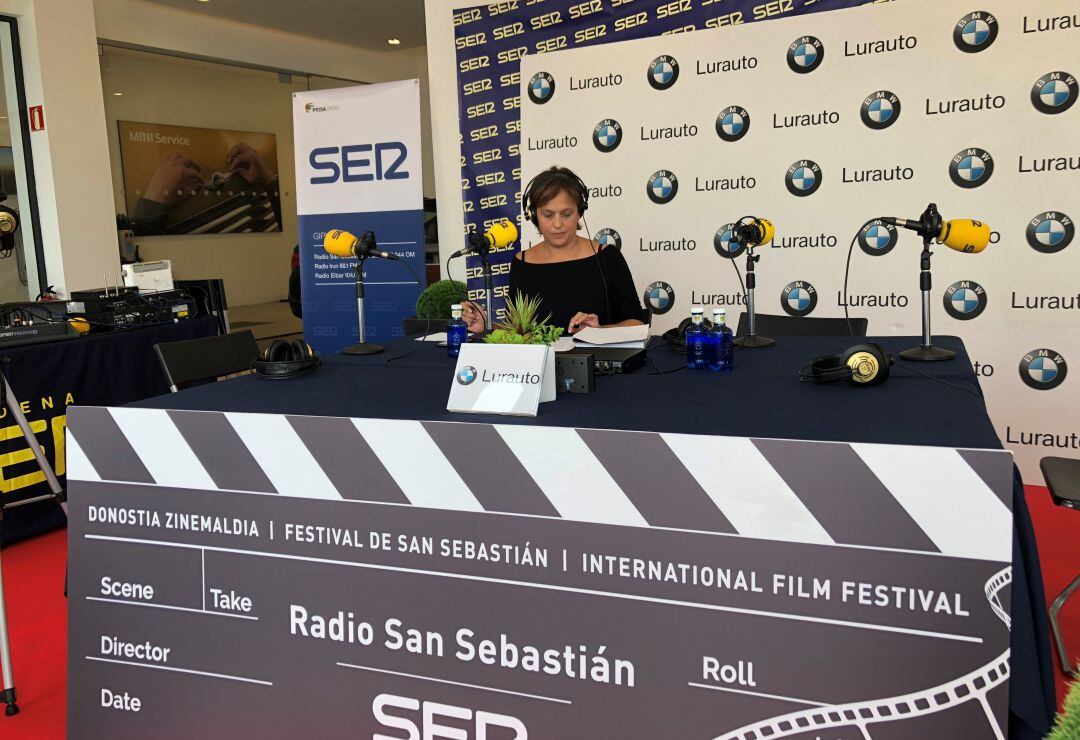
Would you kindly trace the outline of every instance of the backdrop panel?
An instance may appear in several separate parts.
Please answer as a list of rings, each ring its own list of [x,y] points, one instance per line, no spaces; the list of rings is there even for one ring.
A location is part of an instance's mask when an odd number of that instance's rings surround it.
[[[334,352],[359,340],[354,275],[356,260],[332,256],[323,249],[324,234],[331,229],[343,229],[358,236],[366,229],[375,232],[380,249],[397,254],[402,263],[370,259],[365,266],[366,340],[376,342],[401,335],[401,318],[413,314],[416,299],[424,281],[421,160],[418,80],[404,81],[295,94],[293,103],[297,182],[297,198],[305,339],[320,353]]]
[[[592,188],[588,220],[593,235],[621,245],[641,292],[653,301],[656,329],[665,330],[689,314],[690,305],[727,306],[733,321],[744,304],[726,236],[729,224],[748,214],[767,216],[777,224],[777,240],[762,252],[758,270],[758,311],[776,314],[842,316],[845,261],[854,238],[848,304],[852,315],[868,317],[873,334],[919,334],[919,239],[874,221],[880,215],[914,218],[933,200],[947,217],[980,217],[993,228],[992,244],[980,255],[935,250],[932,313],[935,332],[965,337],[1000,437],[1014,452],[1027,479],[1038,482],[1037,459],[1044,454],[1076,454],[1080,395],[1073,391],[1066,358],[1080,354],[1077,283],[1080,264],[1071,217],[1080,205],[1080,157],[1076,153],[1077,81],[1070,72],[1080,68],[1074,26],[1053,19],[1071,14],[1074,4],[1058,0],[1029,6],[987,1],[974,14],[968,4],[952,0],[931,5],[897,3],[755,25],[718,35],[709,31],[525,58],[521,65],[522,171],[526,177],[554,163],[573,167]],[[531,226],[525,226],[523,245],[539,238]]]

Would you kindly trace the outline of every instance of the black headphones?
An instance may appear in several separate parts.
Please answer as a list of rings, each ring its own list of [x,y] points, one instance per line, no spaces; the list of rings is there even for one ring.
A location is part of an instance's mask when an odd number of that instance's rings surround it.
[[[686,342],[685,337],[687,332],[692,325],[692,317],[688,317],[683,319],[677,327],[667,330],[662,336],[662,340],[666,348],[674,352],[686,354]],[[706,329],[711,330],[713,326],[713,322],[709,319],[703,317],[703,325]]]
[[[576,174],[567,168],[553,166],[534,177],[526,186],[522,194],[522,206],[526,218],[539,228],[536,209],[532,201],[533,194],[538,188],[542,188],[553,182],[560,181],[572,191],[577,191],[577,204],[579,215],[583,215],[588,209],[588,188]]]
[[[844,380],[855,386],[866,386],[879,384],[888,379],[890,366],[894,364],[894,358],[890,355],[877,343],[867,343],[852,346],[840,354],[826,355],[816,358],[800,371],[800,379],[805,382],[811,382],[820,384]]]
[[[252,370],[260,376],[272,379],[286,379],[302,377],[315,371],[321,364],[320,358],[308,344],[301,340],[287,341],[279,339],[274,341],[260,357],[252,362]]]

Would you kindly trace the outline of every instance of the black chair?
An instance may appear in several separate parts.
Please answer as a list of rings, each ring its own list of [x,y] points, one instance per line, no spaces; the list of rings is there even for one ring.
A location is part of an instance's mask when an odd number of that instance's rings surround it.
[[[250,370],[251,364],[260,354],[254,335],[249,329],[245,331],[211,337],[154,344],[154,349],[172,392],[176,392],[183,386],[202,381],[206,381]]]
[[[759,335],[767,337],[849,336],[848,321],[843,318],[817,318],[762,314],[756,314],[756,330]],[[868,329],[868,318],[850,318],[851,329],[855,337],[866,337]],[[749,330],[747,312],[740,312],[736,337],[746,336]]]
[[[1073,509],[1080,509],[1080,459],[1072,459],[1056,457],[1046,457],[1041,459],[1040,466],[1050,493],[1056,505]],[[1051,629],[1063,672],[1072,677],[1080,675],[1075,663],[1070,660],[1058,620],[1059,611],[1080,585],[1080,575],[1077,575],[1054,600],[1049,610]]]

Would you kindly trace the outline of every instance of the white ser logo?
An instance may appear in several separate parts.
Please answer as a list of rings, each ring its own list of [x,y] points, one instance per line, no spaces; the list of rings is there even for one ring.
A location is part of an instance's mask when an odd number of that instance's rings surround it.
[[[399,735],[374,734],[371,740],[434,740],[441,738],[456,740],[487,740],[489,727],[513,730],[512,738],[504,733],[499,733],[500,740],[527,740],[528,732],[523,723],[515,717],[478,710],[474,713],[472,709],[429,701],[420,702],[416,699],[383,693],[375,697],[372,704],[372,711],[376,720],[386,728],[406,731],[407,735],[403,738]],[[386,709],[395,709],[407,712],[420,712],[420,725],[408,717],[388,715]],[[466,721],[472,725],[468,728],[440,724],[441,718]]]

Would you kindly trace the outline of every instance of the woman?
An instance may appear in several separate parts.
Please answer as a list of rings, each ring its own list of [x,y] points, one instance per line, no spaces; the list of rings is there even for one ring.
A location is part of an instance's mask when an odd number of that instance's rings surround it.
[[[543,241],[517,254],[512,262],[509,281],[509,299],[519,292],[541,300],[538,317],[551,315],[550,324],[565,327],[570,335],[588,327],[641,325],[643,313],[628,265],[618,249],[601,245],[578,234],[581,219],[588,206],[588,190],[579,177],[567,168],[553,167],[536,176],[527,186],[522,196],[523,211],[541,233]],[[463,316],[471,332],[478,333],[484,330],[484,315],[481,307],[471,302],[465,304]]]

